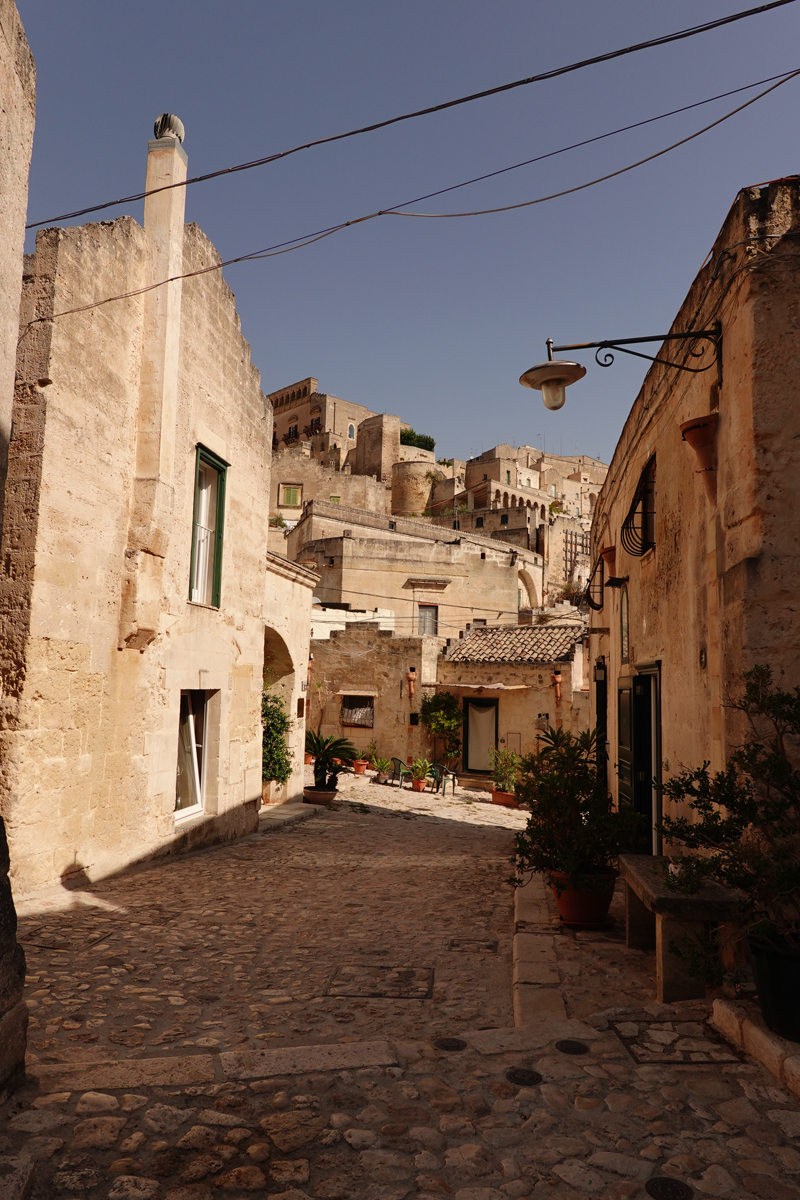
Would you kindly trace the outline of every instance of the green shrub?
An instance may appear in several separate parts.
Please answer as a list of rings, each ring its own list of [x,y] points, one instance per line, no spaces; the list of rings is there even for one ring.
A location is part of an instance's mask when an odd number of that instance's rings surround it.
[[[292,772],[292,751],[287,747],[286,738],[292,724],[281,697],[265,692],[262,696],[262,782],[275,781],[282,784],[287,782]]]
[[[418,433],[412,429],[400,431],[400,444],[414,447],[426,450],[433,451],[435,447],[435,440],[432,436]]]
[[[434,739],[441,739],[443,743],[443,755],[445,759],[457,758],[461,750],[461,733],[463,725],[463,714],[459,701],[449,690],[436,693],[423,695],[420,709],[421,720]]]

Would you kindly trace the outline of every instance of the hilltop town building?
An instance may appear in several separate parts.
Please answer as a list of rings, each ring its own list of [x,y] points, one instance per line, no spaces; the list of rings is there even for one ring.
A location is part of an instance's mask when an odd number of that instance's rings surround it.
[[[196,225],[183,226],[184,188],[147,196],[143,228],[129,217],[83,227],[41,230],[25,269],[0,584],[3,770],[0,805],[8,830],[15,887],[24,890],[84,871],[91,879],[142,858],[255,830],[261,799],[261,698],[263,686],[282,687],[294,724],[295,772],[287,792],[298,796],[302,783],[303,724],[313,572],[267,553],[272,408],[262,392],[216,250]],[[147,191],[187,178],[180,121],[165,116],[148,148]],[[129,298],[72,313],[122,292]]]
[[[783,688],[800,685],[800,620],[797,603],[798,532],[795,516],[800,500],[800,412],[796,401],[800,358],[797,239],[800,234],[800,181],[794,177],[741,191],[671,327],[673,332],[720,327],[719,363],[708,345],[704,359],[688,358],[688,366],[709,365],[705,373],[689,373],[656,363],[651,367],[624,427],[595,509],[591,536],[595,565],[590,589],[595,677],[593,719],[608,732],[611,789],[616,799],[645,814],[657,850],[661,794],[652,783],[708,759],[718,771],[743,735],[737,714],[725,705],[727,698],[742,693],[742,671],[767,664]],[[686,363],[692,344],[672,342],[669,358]]]

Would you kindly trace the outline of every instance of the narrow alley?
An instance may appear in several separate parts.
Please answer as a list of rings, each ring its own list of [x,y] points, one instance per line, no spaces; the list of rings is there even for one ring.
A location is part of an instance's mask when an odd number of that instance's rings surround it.
[[[212,1196],[272,1195],[287,1200],[399,1200],[408,1195],[484,1200],[531,1196],[562,1200],[590,1194],[602,1198],[800,1196],[790,1179],[800,1171],[798,1104],[759,1066],[744,1059],[706,1025],[710,1001],[658,1007],[653,1001],[651,956],[625,948],[619,901],[609,930],[575,935],[559,930],[555,908],[543,901],[537,928],[553,935],[567,1020],[552,1015],[515,1030],[512,1003],[513,892],[506,882],[514,830],[523,825],[523,814],[487,804],[481,794],[462,791],[447,801],[352,778],[333,811],[190,856],[145,865],[110,880],[20,906],[20,934],[28,959],[27,999],[30,1009],[28,1083],[0,1109],[0,1149],[9,1157],[23,1150],[36,1161],[31,1196],[115,1200],[211,1200]],[[673,1061],[655,1061],[649,1050],[670,1047]]]

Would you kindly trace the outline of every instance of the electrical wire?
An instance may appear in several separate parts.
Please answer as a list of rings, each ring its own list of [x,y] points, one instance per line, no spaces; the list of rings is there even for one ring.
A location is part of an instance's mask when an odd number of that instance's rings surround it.
[[[780,77],[776,83],[699,130],[633,163],[584,183],[524,202],[486,209],[452,213],[418,213],[405,210],[405,206],[453,189],[452,187],[348,220],[258,251],[228,259],[194,271],[182,273],[143,287],[78,306],[44,317],[38,317],[29,322],[20,336],[20,343],[33,325],[91,310],[116,301],[134,298],[171,283],[208,274],[242,262],[257,261],[303,248],[342,230],[382,216],[400,216],[430,219],[447,219],[494,214],[529,207],[581,191],[635,169],[684,145],[723,123],[785,84],[800,75],[800,69]]]
[[[28,224],[26,229],[57,223],[126,203],[131,203],[160,192],[190,185],[271,163],[308,149],[368,133],[419,117],[429,115],[481,99],[554,78],[646,49],[657,47],[688,38],[791,3],[796,0],[773,0],[768,3],[709,22],[684,29],[668,35],[638,43],[518,80],[341,133],[310,141],[277,153],[191,178],[185,181],[142,192]]]

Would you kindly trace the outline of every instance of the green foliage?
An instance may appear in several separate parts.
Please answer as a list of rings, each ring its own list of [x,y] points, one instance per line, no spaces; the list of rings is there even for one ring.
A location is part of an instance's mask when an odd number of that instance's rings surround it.
[[[552,500],[549,505],[549,511],[551,515],[556,515],[564,511],[563,507],[561,502],[557,500]]]
[[[420,707],[420,718],[434,739],[439,738],[443,743],[443,755],[446,760],[457,758],[461,750],[461,733],[463,725],[463,714],[459,701],[449,690],[436,693],[423,695]]]
[[[370,763],[374,766],[375,759],[378,752],[378,748],[376,740],[373,738],[369,742],[365,752],[365,756]]]
[[[773,685],[770,667],[758,666],[744,673],[744,694],[728,706],[744,715],[748,735],[722,771],[711,773],[707,760],[699,768],[687,769],[662,785],[663,796],[676,803],[689,803],[690,817],[663,817],[661,832],[670,843],[685,846],[691,853],[681,857],[682,872],[666,876],[670,886],[692,893],[709,877],[740,891],[747,897],[752,934],[790,952],[800,953],[800,687],[787,692]]]
[[[273,781],[284,784],[291,776],[293,755],[286,743],[286,737],[291,728],[292,723],[281,697],[265,692],[262,696],[261,714],[262,718],[262,782]]]
[[[412,760],[411,767],[412,778],[418,780],[422,780],[427,778],[431,770],[432,766],[431,762],[425,758],[416,758]]]
[[[435,439],[431,436],[417,433],[412,429],[400,431],[400,445],[413,446],[421,449],[433,451],[435,447]]]
[[[286,528],[286,523],[282,514],[279,514],[269,517],[269,526],[276,528]]]
[[[306,732],[305,752],[314,757],[314,770],[315,788],[334,791],[338,784],[338,776],[352,764],[360,755],[357,749],[346,737],[329,736],[325,737],[310,730]]]
[[[523,759],[516,752],[505,749],[494,748],[490,752],[492,767],[493,781],[497,790],[514,793],[518,781]]]
[[[391,760],[376,756],[372,759],[372,765],[375,771],[381,774],[387,774],[391,772],[392,768]]]
[[[627,807],[615,812],[598,761],[597,730],[586,730],[576,736],[565,730],[550,727],[540,736],[542,745],[539,752],[523,758],[515,797],[531,810],[525,830],[516,835],[515,886],[523,884],[530,872],[541,872],[547,881],[559,885],[552,872],[565,872],[570,886],[578,890],[592,890],[592,877],[609,872],[617,855],[636,848],[636,829],[640,818]]]

